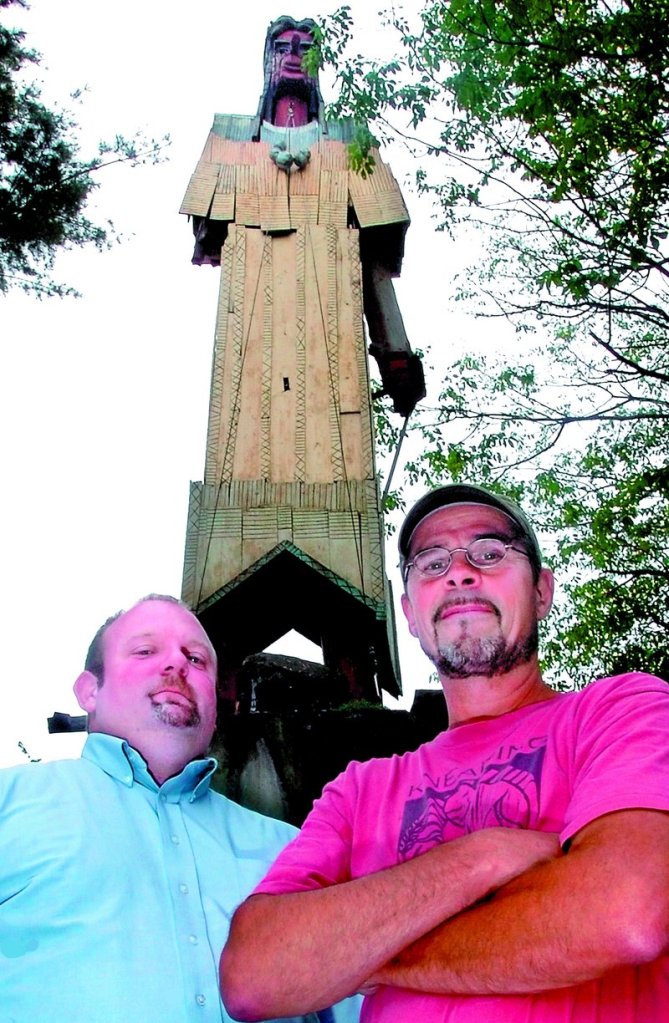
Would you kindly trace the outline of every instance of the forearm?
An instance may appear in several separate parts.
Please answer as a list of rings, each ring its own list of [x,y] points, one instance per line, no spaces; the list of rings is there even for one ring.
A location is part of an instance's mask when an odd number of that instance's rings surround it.
[[[564,858],[537,866],[501,889],[487,903],[478,905],[440,926],[399,953],[367,982],[371,985],[383,984],[438,994],[501,994],[528,993],[563,987],[598,978],[614,968],[650,961],[663,952],[668,936],[666,885],[666,846],[654,842],[650,833],[640,847],[635,819],[627,821],[627,840],[621,828],[614,844],[604,838],[612,823],[606,818],[592,824],[590,838]],[[634,817],[635,810],[615,817]]]
[[[536,867],[525,879],[533,885],[530,890],[519,890],[514,882],[487,903],[476,906],[445,923],[401,951],[368,980],[369,986],[383,984],[436,994],[507,994],[528,993],[575,984],[601,975],[613,966],[601,935],[591,936],[583,932],[584,922],[580,915],[558,913],[550,894],[551,884],[540,894],[539,885],[549,880]]]
[[[406,863],[340,885],[303,893],[255,896],[242,905],[234,916],[229,939],[221,959],[221,989],[227,1010],[238,1019],[249,1020],[300,1014],[330,1005],[358,990],[370,975],[408,945],[434,929],[440,923],[480,899],[528,865],[528,834],[491,829],[444,844]],[[541,854],[548,856],[556,850],[544,842]],[[538,844],[532,853],[531,863],[538,857]]]

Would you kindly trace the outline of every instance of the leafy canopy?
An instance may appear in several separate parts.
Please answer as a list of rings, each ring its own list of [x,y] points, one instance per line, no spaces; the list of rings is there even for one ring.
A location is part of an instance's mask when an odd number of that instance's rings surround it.
[[[39,64],[39,54],[25,46],[25,32],[0,24],[0,292],[6,293],[10,287],[17,287],[39,296],[76,294],[75,290],[53,280],[51,274],[56,253],[61,249],[91,243],[98,248],[106,247],[114,234],[112,223],[94,224],[84,213],[88,198],[97,185],[93,173],[113,162],[126,161],[133,165],[157,161],[169,138],[146,140],[139,133],[129,139],[119,135],[112,141],[99,143],[97,155],[89,159],[81,159],[77,137],[77,126],[71,114],[64,110],[50,109],[42,102],[40,90],[28,73]],[[14,5],[26,7],[24,0],[0,0],[0,11]]]
[[[517,345],[495,358],[474,352],[449,368],[434,408],[423,407],[413,431],[421,434],[419,455],[407,465],[409,478],[432,484],[447,479],[478,480],[505,489],[521,499],[554,542],[552,557],[564,590],[549,637],[549,656],[560,677],[571,682],[631,666],[669,673],[669,444],[667,426],[669,399],[667,222],[669,213],[669,0],[450,0],[430,0],[413,26],[403,16],[387,15],[398,42],[397,55],[380,62],[349,53],[353,37],[346,7],[322,24],[321,60],[334,62],[339,96],[334,112],[369,122],[375,133],[402,138],[418,157],[417,187],[437,203],[441,228],[460,241],[463,225],[480,230],[486,256],[461,276],[456,297],[492,323],[500,316],[516,326]],[[383,436],[393,442],[393,428],[385,422]]]

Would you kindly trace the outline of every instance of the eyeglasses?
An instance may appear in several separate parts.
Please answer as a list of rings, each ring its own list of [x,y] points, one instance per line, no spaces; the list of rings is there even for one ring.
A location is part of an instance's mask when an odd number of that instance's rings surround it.
[[[404,565],[404,579],[406,580],[410,567],[415,567],[421,576],[430,579],[437,578],[445,574],[451,566],[453,554],[459,551],[463,552],[469,564],[480,569],[494,568],[505,559],[510,549],[529,557],[527,552],[497,538],[480,538],[475,540],[465,548],[455,548],[451,550],[441,547],[432,547],[419,552],[413,559]]]

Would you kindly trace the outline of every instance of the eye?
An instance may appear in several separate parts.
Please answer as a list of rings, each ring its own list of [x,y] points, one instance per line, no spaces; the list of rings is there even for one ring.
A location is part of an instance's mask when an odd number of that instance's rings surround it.
[[[468,553],[471,560],[475,565],[489,567],[495,565],[502,561],[506,555],[506,545],[500,540],[493,538],[483,538],[472,543],[468,549]]]
[[[186,656],[189,662],[199,667],[203,667],[206,666],[207,662],[206,658],[200,654],[194,653],[187,653]]]
[[[414,559],[414,563],[420,572],[427,576],[437,576],[445,573],[450,563],[450,556],[447,551],[436,548],[427,550],[422,552]]]
[[[153,649],[149,647],[142,647],[135,650],[134,653],[136,656],[145,657],[149,656],[154,653]]]

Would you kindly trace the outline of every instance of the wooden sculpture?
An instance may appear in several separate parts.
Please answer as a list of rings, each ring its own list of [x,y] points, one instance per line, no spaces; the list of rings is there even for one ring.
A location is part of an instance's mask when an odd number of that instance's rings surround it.
[[[183,592],[219,648],[223,670],[223,697],[235,701],[240,663],[293,628],[322,647],[325,665],[345,675],[351,696],[379,700],[381,688],[395,695],[400,691],[389,590],[384,571],[382,517],[375,469],[370,389],[363,314],[369,331],[369,349],[378,361],[382,384],[400,415],[407,416],[424,393],[422,369],[407,340],[391,280],[400,273],[408,215],[396,180],[376,150],[374,172],[365,178],[349,169],[347,146],[354,128],[348,121],[325,122],[318,81],[304,72],[301,58],[313,41],[314,21],[282,17],[269,26],[265,47],[265,85],[256,116],[217,115],[180,210],[192,217],[196,242],[192,262],[222,267],[216,326],[204,482],[191,484]]]

